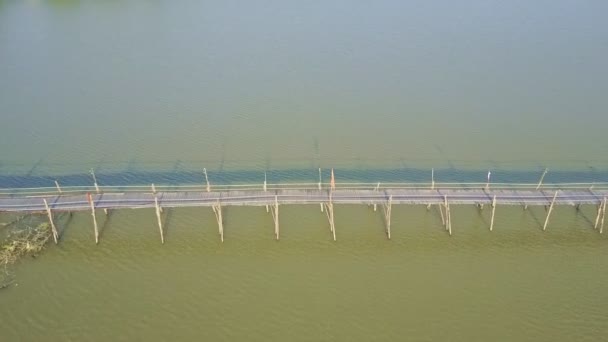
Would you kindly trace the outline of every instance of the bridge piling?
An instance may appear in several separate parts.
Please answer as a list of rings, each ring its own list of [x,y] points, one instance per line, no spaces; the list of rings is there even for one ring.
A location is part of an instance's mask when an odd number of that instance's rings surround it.
[[[443,212],[442,205],[440,202],[438,205],[437,203],[437,207],[439,211],[442,223],[442,226],[445,226],[446,224],[444,214]]]
[[[552,212],[559,190],[556,190],[552,200],[546,217],[545,222],[543,226],[543,231],[545,231],[549,220],[549,218]]]
[[[218,229],[221,241],[222,242],[224,242],[224,235],[223,222],[221,205],[219,201],[214,205],[212,207],[215,214],[218,225]]]
[[[60,186],[57,180],[54,181],[58,192],[61,196],[62,192],[62,191]]]
[[[487,181],[485,186],[485,190],[488,191],[490,187],[490,181],[491,171],[488,171],[487,177]]]
[[[336,242],[336,237],[334,219],[334,212],[333,208],[332,195],[330,191],[329,198],[329,202],[325,204],[326,211],[326,215],[328,219],[330,227],[330,231],[332,234],[334,242],[335,240]]]
[[[600,229],[600,234],[604,233],[603,232],[604,223],[606,210],[607,200],[606,196],[605,198],[604,196],[603,202],[602,217]]]
[[[604,198],[599,204],[597,208],[597,214],[594,226],[594,229],[597,229],[600,222],[600,218],[602,217],[603,212],[603,208],[606,201],[606,198]]]
[[[159,229],[161,240],[161,244],[164,244],[164,231],[162,226],[161,213],[161,208],[159,205],[157,196],[155,194],[154,198],[156,213]]]
[[[91,169],[90,172],[90,173],[92,176],[94,182],[94,186],[98,195],[102,193],[101,192],[95,175],[94,170],[95,169]],[[104,214],[107,215],[108,213],[108,209],[106,208],[104,208]]]
[[[383,205],[385,221],[386,229],[386,233],[389,240],[391,239],[391,220],[392,200],[392,194],[389,198],[387,203]]]
[[[548,171],[548,168],[545,168],[545,169],[541,176],[538,184],[536,188],[536,190],[539,190],[542,185],[544,178]]]
[[[448,230],[449,219],[448,212],[448,206],[447,195],[444,195],[444,201],[445,217],[444,225],[446,230]]]
[[[322,190],[322,175],[321,168],[318,169],[319,175],[318,190]]]
[[[206,191],[209,192],[210,192],[210,185],[207,172],[206,168],[204,168],[203,171],[205,177],[206,183]]]
[[[446,200],[447,226],[448,232],[451,237],[452,233],[452,227],[451,222],[452,224],[451,216],[451,212],[449,202],[447,202],[447,197],[446,195]]]
[[[495,212],[496,208],[496,195],[494,195],[491,206],[492,206],[492,210],[490,226],[490,231],[494,230],[493,229],[494,221]]]
[[[276,240],[279,240],[279,228],[280,230],[279,223],[279,207],[278,196],[275,196],[275,202],[273,207],[271,210],[274,223],[274,231]]]
[[[374,191],[377,191],[375,192],[379,191],[380,184],[379,181],[374,189]],[[377,203],[374,203],[373,206],[374,213],[375,212],[377,211]]]
[[[94,202],[90,193],[87,193],[88,201],[90,205],[92,218],[93,218],[94,228],[95,243],[98,244],[99,242],[99,236],[98,225],[96,219]]]
[[[43,200],[47,213],[51,227],[54,240],[55,244],[59,243],[58,242],[58,235],[57,230],[54,223],[53,218],[50,207],[48,205],[47,200],[43,198]]]

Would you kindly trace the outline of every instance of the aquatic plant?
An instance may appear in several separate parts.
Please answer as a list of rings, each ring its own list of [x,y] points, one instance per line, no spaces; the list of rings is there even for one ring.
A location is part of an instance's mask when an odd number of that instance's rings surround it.
[[[0,275],[0,289],[8,287],[14,282],[14,278],[8,267],[17,262],[21,257],[29,255],[35,257],[41,251],[52,236],[52,231],[49,223],[41,223],[34,227],[28,226],[10,231],[0,246],[0,265],[3,269]]]

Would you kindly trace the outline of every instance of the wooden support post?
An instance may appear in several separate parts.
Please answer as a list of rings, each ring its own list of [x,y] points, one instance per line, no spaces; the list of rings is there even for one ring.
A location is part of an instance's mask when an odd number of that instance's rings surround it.
[[[99,190],[99,188],[97,182],[96,175],[95,177],[94,169],[90,169],[90,173],[93,179],[94,186],[96,190],[97,193],[101,192]]]
[[[161,239],[161,243],[164,244],[164,231],[162,225],[161,214],[161,210],[158,202],[158,198],[155,196],[154,195],[155,206],[158,223]]]
[[[374,189],[375,192],[379,191],[380,183],[378,182],[376,187]],[[374,213],[375,212],[377,211],[377,203],[374,203],[373,206]]]
[[[490,226],[490,231],[494,230],[493,229],[494,219],[496,207],[496,195],[494,195],[492,202],[492,210]]]
[[[279,215],[279,209],[278,196],[275,196],[275,214],[276,218],[275,223],[276,239],[279,240],[280,234]]]
[[[99,240],[98,241],[99,237],[98,227],[96,219],[95,211],[94,202],[90,193],[87,193],[88,202],[89,202],[91,209],[92,216],[94,225],[95,243],[98,244]]]
[[[206,182],[206,191],[209,192],[210,192],[210,184],[209,182],[206,168],[203,169],[203,170]]]
[[[600,219],[602,215],[604,205],[606,201],[606,198],[604,198],[600,203],[598,206],[596,220],[595,219],[594,229],[597,229]]]
[[[267,192],[267,174],[265,171],[264,175],[264,179],[263,188],[264,192]]]
[[[384,212],[385,218],[386,230],[387,236],[390,241],[391,237],[391,219],[392,199],[392,195],[390,195],[388,201],[388,203],[384,205]]]
[[[334,216],[333,203],[330,202],[329,209],[331,220],[331,225],[333,240],[336,241],[336,234]]]
[[[275,227],[274,229],[275,233],[275,236],[276,240],[279,240],[279,209],[278,196],[275,196],[275,203],[273,208],[272,209],[272,214]]]
[[[434,168],[432,168],[431,173],[431,190],[434,190],[435,186],[434,173]]]
[[[448,205],[448,211],[447,209],[448,215],[448,230],[450,237],[452,234],[452,225],[451,214],[451,210],[449,204]]]
[[[100,194],[100,190],[98,185],[96,181],[94,184],[96,191],[97,194]],[[106,208],[102,209],[104,210],[104,214],[107,215],[107,213],[108,213]]]
[[[221,206],[219,200],[217,204],[212,206],[214,212],[216,216],[216,219],[218,223],[218,228],[220,237],[222,243],[224,240],[224,235],[223,222]]]
[[[49,220],[52,230],[52,232],[55,244],[57,244],[58,240],[58,235],[56,227],[54,223],[51,211],[46,199],[43,199],[44,204],[48,215]]]
[[[426,208],[428,212],[431,208],[431,204],[429,203]]]
[[[597,229],[600,218],[602,212],[603,202],[600,202],[600,203],[597,208],[597,214],[594,226],[594,229]]]
[[[331,191],[335,191],[336,186],[335,179],[334,170],[332,167],[331,171],[331,175],[330,184]]]
[[[605,196],[603,202],[604,202],[602,212],[602,216],[600,228],[600,234],[604,233],[603,232],[604,223],[605,219],[606,210],[607,200]]]
[[[324,207],[323,203],[320,203],[320,208],[321,212],[324,212]]]
[[[491,171],[488,171],[487,178],[487,182],[485,188],[486,191],[489,190],[490,185],[490,181]]]
[[[95,189],[97,194],[101,194],[100,188],[99,188],[98,184],[94,171],[94,169],[92,169],[91,168],[90,173],[92,176],[94,184]],[[108,209],[105,208],[103,209],[106,216],[108,213]],[[58,187],[58,184],[57,185]]]
[[[329,202],[325,204],[326,212],[327,217],[330,225],[330,232],[331,230],[333,236],[333,240],[336,241],[336,237],[334,219],[334,214],[332,198],[332,194],[330,191],[329,198]]]
[[[96,193],[100,194],[100,191],[97,181],[94,171],[94,169],[91,169],[90,172],[92,176],[94,182],[94,186],[96,190]]]
[[[545,231],[549,220],[550,215],[553,209],[556,198],[558,194],[559,190],[558,189],[555,193],[549,208],[544,225],[543,226],[543,231]]]
[[[449,204],[446,199],[446,205],[447,227],[450,237],[452,234],[452,229],[451,222],[452,224],[451,217],[451,212]],[[447,197],[446,198],[447,200]]]
[[[157,189],[156,191],[155,184],[153,183],[151,184],[152,192],[155,196],[157,193]],[[162,207],[159,207],[161,214],[162,212]]]
[[[59,184],[57,180],[55,180],[55,184],[57,189],[60,195],[61,193],[62,195],[62,191]]]
[[[447,195],[444,195],[444,207],[446,212],[444,225],[445,225],[446,230],[448,229],[449,219],[448,206]]]
[[[319,175],[318,190],[322,190],[322,175],[321,168],[319,168],[318,171],[319,171]]]
[[[548,171],[548,168],[546,168],[541,176],[541,177],[538,184],[536,188],[536,190],[539,190],[542,185],[544,178]]]

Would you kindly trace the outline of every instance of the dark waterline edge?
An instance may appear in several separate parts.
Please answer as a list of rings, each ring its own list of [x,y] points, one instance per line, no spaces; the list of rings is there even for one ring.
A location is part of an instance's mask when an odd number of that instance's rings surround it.
[[[95,174],[98,185],[105,186],[147,185],[153,183],[159,185],[180,185],[205,184],[205,178],[202,170],[187,169],[189,170],[110,171],[96,170]],[[210,184],[263,184],[265,175],[269,184],[302,182],[315,183],[319,181],[319,168],[290,168],[275,170],[252,169],[237,170],[207,170]],[[336,182],[352,182],[373,183],[377,182],[396,183],[431,183],[431,168],[401,167],[397,168],[335,168]],[[93,184],[93,176],[87,171],[80,173],[58,174],[0,174],[0,188],[53,187],[56,181],[63,186],[89,186]],[[608,182],[608,170],[587,169],[585,170],[549,170],[544,179],[544,183],[585,183]],[[488,169],[436,168],[434,172],[434,181],[445,183],[482,183],[487,181]],[[491,169],[491,183],[537,183],[544,170],[523,169],[519,170],[501,170]],[[331,171],[327,168],[321,170],[321,176],[324,182],[329,181]]]

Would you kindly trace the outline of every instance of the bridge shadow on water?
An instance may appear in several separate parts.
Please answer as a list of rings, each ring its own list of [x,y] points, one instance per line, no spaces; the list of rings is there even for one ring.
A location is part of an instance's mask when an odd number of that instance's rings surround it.
[[[155,170],[141,171],[130,168],[120,171],[97,172],[96,175],[99,186],[109,186],[147,185],[153,183],[159,185],[180,185],[205,184],[205,179],[202,170],[186,170],[178,161],[171,170]],[[400,168],[335,168],[336,182],[356,182],[373,183],[377,182],[398,183],[410,182],[431,183],[431,170],[412,167],[402,167]],[[33,172],[28,172],[24,174],[6,175],[0,174],[0,188],[45,187],[53,187],[55,180],[62,186],[90,186],[93,182],[92,177],[88,172],[59,175],[38,175]],[[544,179],[544,183],[579,183],[608,182],[608,170],[587,169],[576,171],[549,171]],[[211,184],[263,184],[265,171],[255,170],[224,170],[207,170]],[[486,183],[488,170],[443,168],[434,170],[435,181],[441,183]],[[318,169],[298,168],[271,170],[266,171],[268,184],[296,182],[315,183],[320,179]],[[536,170],[492,170],[491,183],[537,183],[543,171]],[[322,182],[328,182],[330,178],[330,169],[322,169]]]

